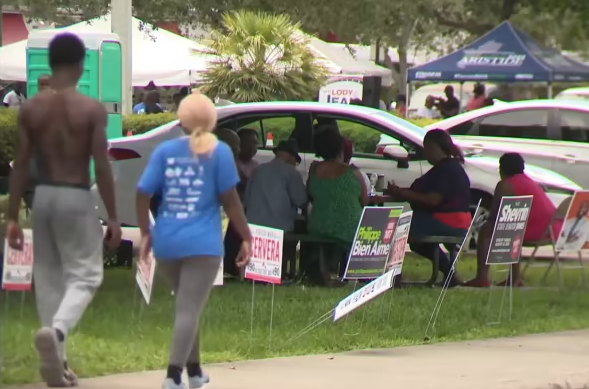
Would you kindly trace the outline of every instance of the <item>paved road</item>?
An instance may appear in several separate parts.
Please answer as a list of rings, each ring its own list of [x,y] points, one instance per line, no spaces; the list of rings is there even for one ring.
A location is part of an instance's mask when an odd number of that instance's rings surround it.
[[[134,248],[136,251],[139,244],[140,238],[139,232],[137,228],[123,228],[123,238],[134,242]],[[539,258],[552,258],[553,256],[552,250],[550,246],[539,248],[537,256]],[[524,257],[528,257],[532,254],[532,249],[528,248],[524,248],[522,251]],[[565,254],[565,255],[560,256],[564,259],[576,259],[576,255]],[[585,255],[584,258],[586,257],[589,262],[589,256]],[[406,251],[410,251],[408,247]]]
[[[385,350],[358,351],[340,354],[271,359],[239,363],[210,365],[206,367],[212,381],[205,389],[323,389],[394,388],[421,389],[549,389],[553,384],[563,385],[570,384],[570,389],[580,389],[589,382],[589,331],[580,331],[470,342],[407,347]],[[80,387],[88,389],[100,389],[157,388],[164,376],[164,372],[145,372],[83,380]],[[44,387],[38,384],[25,387],[29,389],[40,389]]]

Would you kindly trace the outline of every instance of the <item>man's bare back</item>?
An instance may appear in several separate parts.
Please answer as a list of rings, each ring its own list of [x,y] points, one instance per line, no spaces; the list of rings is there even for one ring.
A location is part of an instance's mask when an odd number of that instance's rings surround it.
[[[90,187],[90,177],[89,164],[92,156],[104,157],[106,153],[107,143],[105,131],[107,116],[106,111],[102,104],[73,90],[57,92],[47,90],[36,95],[22,106],[20,114],[22,129],[26,134],[39,171],[38,183],[59,184]]]

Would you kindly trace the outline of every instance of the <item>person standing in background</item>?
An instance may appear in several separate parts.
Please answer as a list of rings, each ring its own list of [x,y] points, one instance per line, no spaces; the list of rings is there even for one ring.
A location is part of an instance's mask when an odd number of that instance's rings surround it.
[[[484,84],[476,83],[473,89],[473,96],[468,102],[466,107],[466,111],[470,111],[474,110],[479,109],[487,105],[487,100],[485,88]]]
[[[407,113],[407,107],[406,96],[402,94],[398,94],[396,98],[395,103],[395,114],[399,116],[400,117],[405,118]]]
[[[136,105],[133,109],[133,114],[153,114],[162,113],[165,111],[159,102],[159,92],[156,90],[151,90],[143,94],[143,102]]]
[[[436,105],[441,115],[444,119],[455,116],[459,113],[460,109],[460,104],[459,100],[455,97],[454,93],[454,89],[451,85],[447,85],[444,90],[445,98],[437,98]]]
[[[181,101],[187,96],[188,96],[188,88],[186,87],[182,87],[179,92],[173,95],[173,99],[175,107],[175,110],[177,110],[179,106]]]
[[[14,89],[6,94],[3,99],[3,106],[12,109],[18,110],[21,106],[26,100],[24,93],[26,88],[26,84],[22,82],[18,82],[14,84]]]
[[[417,118],[432,119],[439,118],[440,116],[439,112],[435,108],[435,98],[432,96],[427,96],[424,106],[418,109],[416,115]]]

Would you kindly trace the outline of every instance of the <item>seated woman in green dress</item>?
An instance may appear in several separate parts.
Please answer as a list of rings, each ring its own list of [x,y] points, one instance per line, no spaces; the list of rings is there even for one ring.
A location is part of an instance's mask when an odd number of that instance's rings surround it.
[[[314,163],[310,166],[307,189],[312,206],[308,219],[307,230],[311,234],[338,241],[343,251],[339,257],[344,258],[340,262],[340,277],[345,269],[345,259],[344,252],[350,249],[364,206],[368,204],[368,196],[365,182],[360,171],[350,166],[344,162],[344,139],[336,128],[331,126],[324,126],[315,134],[314,141],[316,155],[324,160]],[[329,280],[329,269],[323,269],[320,263],[320,272],[323,284]]]

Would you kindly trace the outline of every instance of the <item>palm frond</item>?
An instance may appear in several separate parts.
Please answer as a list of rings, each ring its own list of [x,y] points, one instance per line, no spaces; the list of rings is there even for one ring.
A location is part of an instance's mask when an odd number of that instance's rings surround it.
[[[327,70],[317,62],[309,47],[310,39],[299,31],[300,24],[292,22],[288,15],[277,15],[261,12],[236,11],[223,14],[221,27],[211,32],[210,39],[203,43],[207,48],[194,52],[211,56],[208,70],[203,74],[204,92],[212,96],[225,96],[232,101],[241,102],[283,100],[306,100],[314,97],[327,76]]]

